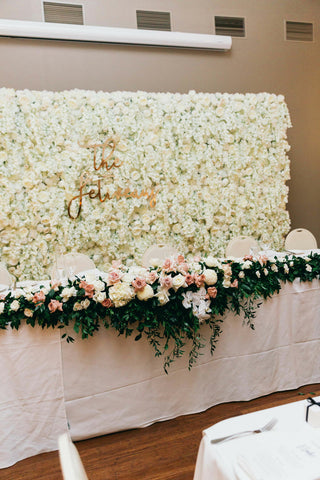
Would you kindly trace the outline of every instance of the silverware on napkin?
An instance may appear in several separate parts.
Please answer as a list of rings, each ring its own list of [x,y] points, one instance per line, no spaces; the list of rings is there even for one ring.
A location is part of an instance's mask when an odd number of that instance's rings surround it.
[[[227,436],[214,439],[210,440],[212,444],[215,444],[230,440],[240,437],[252,434],[256,434],[271,430],[276,424],[278,419],[274,418],[273,418],[265,425],[257,429],[253,430],[244,431],[233,434]]]

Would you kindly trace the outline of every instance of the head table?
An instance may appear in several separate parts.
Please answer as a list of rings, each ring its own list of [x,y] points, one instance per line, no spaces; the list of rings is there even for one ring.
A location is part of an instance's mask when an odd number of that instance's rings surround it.
[[[320,281],[302,282],[297,279],[290,283],[283,284],[280,292],[263,303],[257,312],[254,331],[244,326],[241,317],[229,313],[225,315],[221,335],[213,356],[208,346],[190,371],[187,358],[181,357],[170,366],[168,374],[164,373],[162,357],[157,358],[146,340],[135,341],[131,338],[118,337],[114,331],[102,329],[95,336],[84,340],[76,338],[74,343],[67,343],[58,329],[42,330],[39,326],[34,328],[24,325],[17,331],[9,329],[1,331],[0,343],[2,364],[1,373],[0,429],[2,437],[0,453],[0,467],[5,468],[24,458],[43,452],[57,450],[57,436],[69,430],[73,440],[79,440],[131,428],[142,427],[178,416],[202,411],[214,405],[224,402],[248,400],[277,391],[297,388],[302,385],[320,382]],[[202,334],[206,337],[209,333],[204,324]]]

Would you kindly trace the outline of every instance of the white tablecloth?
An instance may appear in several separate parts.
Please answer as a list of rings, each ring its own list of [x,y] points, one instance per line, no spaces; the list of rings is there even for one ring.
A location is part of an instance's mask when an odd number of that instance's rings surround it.
[[[314,428],[309,424],[305,422],[305,412],[307,400],[300,401],[231,418],[218,423],[208,429],[204,430],[198,453],[195,471],[194,480],[315,480],[320,478],[320,428]],[[276,419],[277,423],[272,430],[258,434],[253,434],[243,437],[216,444],[211,444],[211,440],[246,430],[254,430],[268,423],[272,419]],[[319,410],[316,414],[320,416],[320,410],[318,406],[310,407]]]
[[[2,396],[0,415],[0,429],[2,433],[0,467],[5,467],[25,457],[57,448],[56,440],[59,433],[66,430],[66,416],[69,422],[72,439],[77,440],[131,428],[146,426],[156,421],[169,419],[180,415],[202,411],[211,406],[224,402],[247,400],[276,391],[297,388],[303,384],[320,383],[320,282],[301,283],[297,280],[292,284],[285,285],[279,294],[268,300],[258,310],[254,332],[242,324],[242,319],[231,314],[226,315],[222,327],[223,333],[218,341],[215,353],[211,357],[208,344],[192,371],[187,370],[187,357],[174,362],[167,376],[163,370],[163,359],[154,357],[153,351],[145,339],[135,342],[133,338],[118,337],[110,330],[103,329],[95,336],[86,340],[77,339],[73,345],[59,340],[59,331],[34,329],[27,326],[17,332],[1,331],[1,349],[7,356],[1,372]],[[204,328],[203,333],[209,339],[209,332]]]

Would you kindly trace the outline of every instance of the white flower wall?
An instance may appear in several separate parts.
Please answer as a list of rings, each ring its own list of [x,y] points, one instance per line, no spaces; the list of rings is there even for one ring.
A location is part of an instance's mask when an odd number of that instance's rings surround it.
[[[62,92],[24,91],[2,88],[0,92],[0,239],[1,259],[18,279],[48,277],[58,247],[64,251],[78,251],[90,255],[98,267],[104,269],[114,259],[138,263],[147,247],[155,243],[170,243],[185,255],[206,254],[223,255],[228,240],[240,234],[251,235],[276,249],[283,247],[283,239],[289,228],[289,217],[286,208],[288,189],[285,183],[289,178],[288,146],[286,132],[291,123],[284,97],[271,94],[213,94],[189,92],[189,94],[115,92],[111,93],[76,90]],[[69,218],[67,207],[71,199],[79,194],[80,174],[93,171],[93,150],[83,146],[102,143],[113,137],[116,143],[115,155],[122,161],[121,167],[112,169],[113,178],[102,181],[102,190],[111,196],[118,190],[157,191],[153,209],[147,197],[135,198],[115,197],[102,202],[97,198],[84,197],[80,216],[76,219]]]

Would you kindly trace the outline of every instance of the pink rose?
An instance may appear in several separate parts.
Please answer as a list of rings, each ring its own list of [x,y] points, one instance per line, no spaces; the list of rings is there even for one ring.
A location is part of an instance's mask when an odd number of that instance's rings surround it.
[[[193,284],[195,279],[194,280],[194,275],[192,274],[188,274],[190,273],[186,274],[185,279],[185,283],[186,281],[187,285],[189,285]]]
[[[147,273],[147,281],[149,284],[153,284],[158,278],[158,275],[156,271],[155,270],[151,270],[153,271]]]
[[[132,286],[134,287],[135,291],[135,292],[143,290],[146,285],[146,283],[145,279],[137,277],[136,279],[132,281]]]
[[[194,282],[198,288],[200,288],[204,285],[205,279],[205,278],[204,274],[198,275],[199,274],[195,274],[194,277]]]
[[[183,255],[178,255],[177,260],[178,263],[180,264],[185,262],[185,259]]]
[[[238,279],[235,279],[230,285],[231,288],[238,288]]]
[[[49,304],[48,303],[48,308],[51,314],[58,310],[61,311],[63,311],[63,304],[57,300],[53,300],[55,299],[51,300]]]
[[[162,270],[166,272],[175,271],[174,265],[174,261],[170,260],[172,259],[166,258],[168,259],[165,259],[162,266]]]
[[[207,289],[207,293],[210,298],[216,298],[217,294],[217,288],[215,287],[210,287]]]
[[[86,281],[82,281],[79,283],[79,287],[84,289],[85,291],[85,296],[90,297],[88,298],[93,298],[94,294],[94,285],[90,284],[89,285]]]
[[[181,263],[180,263],[178,267],[178,271],[184,274],[187,274],[189,269],[189,267],[187,263],[185,262]]]
[[[112,270],[108,275],[108,286],[111,285],[118,283],[120,281],[121,277],[122,276],[120,271],[118,270]]]
[[[112,308],[110,307],[114,306],[110,298],[106,298],[101,304],[103,306],[107,308]]]
[[[32,301],[33,303],[38,304],[44,303],[45,299],[45,295],[43,291],[42,290],[34,294]]]
[[[164,277],[160,277],[160,284],[163,288],[168,289],[170,289],[172,286],[172,277],[170,276],[162,276]]]
[[[261,255],[258,260],[261,266],[263,266],[267,263],[268,259],[269,258],[265,255]]]

